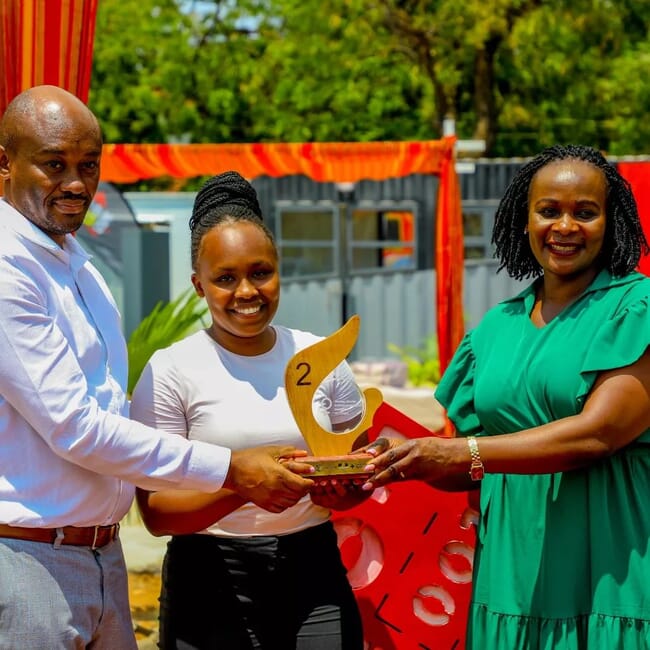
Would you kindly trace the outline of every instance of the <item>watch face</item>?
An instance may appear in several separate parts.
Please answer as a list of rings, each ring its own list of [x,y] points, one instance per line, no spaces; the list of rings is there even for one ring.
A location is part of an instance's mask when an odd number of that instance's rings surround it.
[[[483,479],[484,475],[484,469],[482,465],[480,466],[472,466],[470,469],[470,478],[474,481],[478,481]]]

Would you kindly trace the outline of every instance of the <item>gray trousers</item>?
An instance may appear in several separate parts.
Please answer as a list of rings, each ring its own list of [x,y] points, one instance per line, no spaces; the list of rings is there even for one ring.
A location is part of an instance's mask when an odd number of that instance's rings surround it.
[[[88,547],[65,545],[57,548],[46,543],[0,538],[0,650],[137,650],[129,605],[127,572],[119,539],[93,551]]]

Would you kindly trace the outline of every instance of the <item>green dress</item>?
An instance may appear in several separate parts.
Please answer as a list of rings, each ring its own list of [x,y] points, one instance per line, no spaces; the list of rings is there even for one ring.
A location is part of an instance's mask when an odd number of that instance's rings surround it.
[[[466,648],[476,650],[534,650],[649,650],[650,639],[650,429],[617,454],[585,469],[541,475],[487,474],[482,482],[480,500],[481,516],[477,535],[472,601],[469,613]],[[602,270],[581,298],[540,329],[529,318],[535,300],[534,285],[490,310],[479,325],[465,336],[436,391],[436,397],[446,408],[460,435],[492,435],[516,432],[579,413],[599,371],[622,367],[638,360],[650,343],[650,278],[634,273],[618,279]]]

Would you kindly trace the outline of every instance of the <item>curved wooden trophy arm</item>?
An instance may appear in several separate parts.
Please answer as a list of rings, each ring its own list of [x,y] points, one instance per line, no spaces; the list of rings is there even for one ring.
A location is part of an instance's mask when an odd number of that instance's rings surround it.
[[[361,393],[365,399],[365,407],[363,417],[353,430],[342,433],[333,433],[322,428],[314,417],[312,407],[314,393],[328,374],[334,370],[349,354],[355,345],[358,336],[360,320],[358,315],[354,315],[338,330],[324,339],[298,352],[288,363],[285,372],[285,384],[288,401],[295,419],[313,454],[327,456],[348,454],[357,437],[371,427],[374,414],[383,401],[382,392],[375,388],[367,388]]]

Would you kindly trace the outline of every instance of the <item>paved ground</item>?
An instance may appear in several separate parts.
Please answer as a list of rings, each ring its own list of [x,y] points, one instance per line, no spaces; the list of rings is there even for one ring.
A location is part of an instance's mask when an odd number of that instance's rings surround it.
[[[168,537],[157,538],[148,533],[144,526],[136,520],[131,523],[124,522],[121,527],[120,534],[129,575],[129,587],[131,608],[139,650],[157,650],[158,626],[157,618],[158,612],[158,598],[160,586],[160,571]]]
[[[155,537],[150,534],[143,525],[136,523],[131,524],[122,524],[120,534],[128,570],[135,572],[148,572],[159,573],[167,542],[169,537]]]

